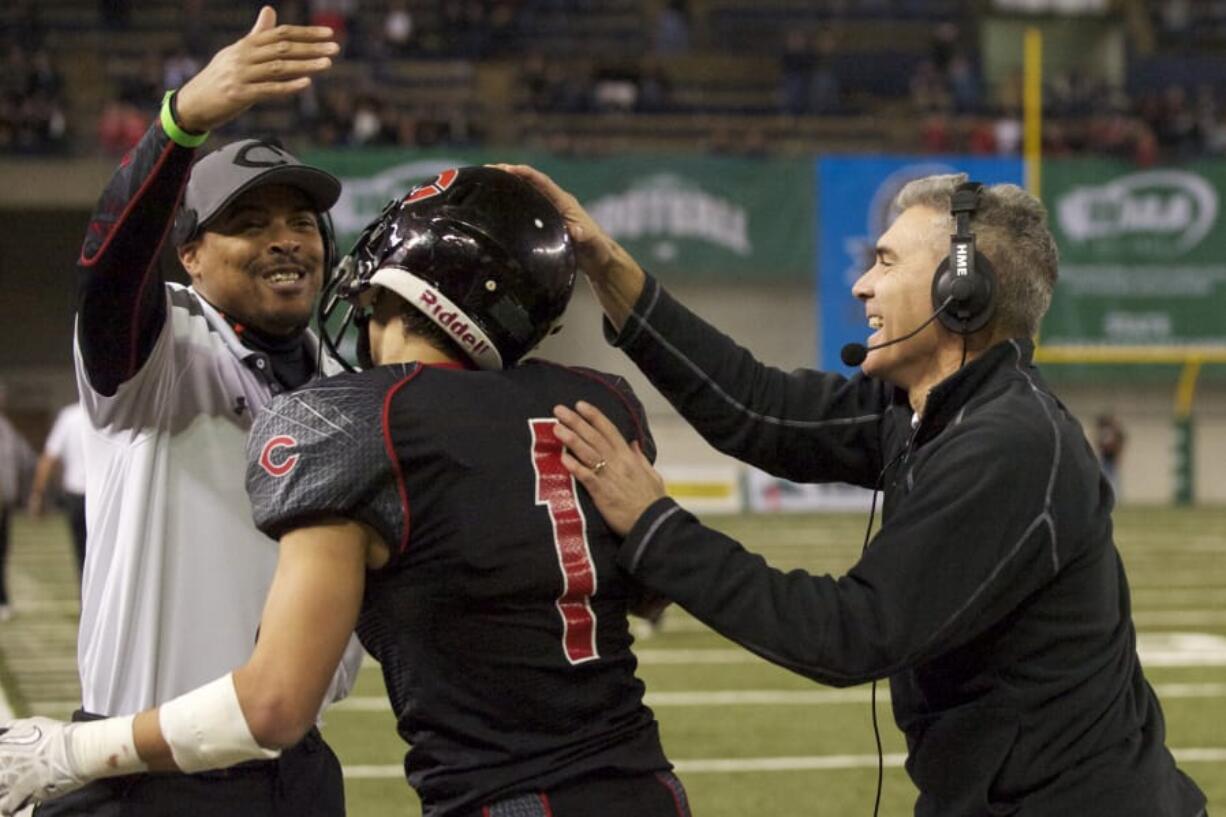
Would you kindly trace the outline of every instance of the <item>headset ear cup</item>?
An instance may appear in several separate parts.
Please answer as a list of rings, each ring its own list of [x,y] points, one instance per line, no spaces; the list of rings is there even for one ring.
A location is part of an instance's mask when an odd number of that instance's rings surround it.
[[[980,330],[988,323],[995,311],[996,276],[990,261],[981,253],[976,250],[974,256],[974,271],[972,275],[959,279],[952,271],[952,266],[948,257],[944,258],[935,273],[932,286],[933,310],[939,309],[949,299],[949,306],[940,312],[938,318],[945,327],[954,333],[966,335]]]
[[[942,305],[952,296],[952,277],[950,259],[946,255],[936,269],[932,281],[931,293],[932,305],[934,311],[940,310]],[[946,320],[947,315],[952,311],[954,304],[952,303],[939,313],[939,319],[942,324],[947,325]]]
[[[335,273],[335,267],[339,260],[334,226],[329,212],[321,212],[319,216],[319,224],[324,254],[323,280],[325,287]]]
[[[969,334],[984,328],[992,318],[995,312],[996,302],[997,279],[993,265],[984,254],[976,251],[975,255],[976,273],[972,294],[968,308],[967,327],[965,331]]]

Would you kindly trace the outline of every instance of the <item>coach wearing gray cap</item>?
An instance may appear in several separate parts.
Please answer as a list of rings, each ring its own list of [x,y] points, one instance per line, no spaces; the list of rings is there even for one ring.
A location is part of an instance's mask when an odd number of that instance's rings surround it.
[[[132,716],[227,674],[249,658],[277,560],[277,544],[255,530],[244,488],[245,440],[255,412],[276,394],[301,386],[327,364],[307,327],[332,251],[326,212],[340,196],[339,181],[268,142],[242,139],[199,159],[208,131],[227,123],[253,104],[302,91],[338,51],[329,28],[276,25],[276,12],[265,6],[250,33],[220,51],[196,77],[164,99],[160,118],[122,161],[93,214],[78,263],[80,295],[74,346],[79,390],[90,423],[86,435],[88,540],[78,649],[83,701],[75,720],[114,715],[130,737]],[[91,784],[37,810],[39,815],[339,815],[345,813],[339,763],[316,731],[291,748],[260,747],[265,758],[223,773],[142,775]],[[192,772],[201,756],[252,743],[232,685],[182,711],[170,728],[191,749],[174,754],[178,770]],[[161,281],[157,257],[168,235],[191,279],[191,287]],[[353,648],[334,680],[335,695],[351,685],[360,652]],[[76,740],[65,754],[66,776],[92,747]]]

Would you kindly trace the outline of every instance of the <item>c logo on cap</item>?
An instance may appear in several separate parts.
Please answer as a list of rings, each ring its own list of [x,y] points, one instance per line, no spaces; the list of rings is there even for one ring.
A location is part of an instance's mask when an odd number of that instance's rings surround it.
[[[238,166],[256,168],[273,167],[290,163],[289,156],[283,149],[276,145],[266,141],[256,140],[243,146],[236,154],[233,163]],[[258,149],[264,149],[272,153],[275,158],[270,160],[249,158],[249,154]]]
[[[296,439],[288,435],[279,435],[269,439],[263,447],[259,460],[260,465],[271,477],[280,478],[285,476],[293,470],[300,458],[296,453],[274,462],[273,454],[281,449],[294,447],[298,444]]]

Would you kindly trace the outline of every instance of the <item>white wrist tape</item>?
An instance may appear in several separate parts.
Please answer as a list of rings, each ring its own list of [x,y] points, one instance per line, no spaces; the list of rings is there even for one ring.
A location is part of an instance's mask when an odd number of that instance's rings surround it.
[[[136,751],[133,733],[134,715],[71,724],[67,728],[69,736],[68,749],[71,763],[77,773],[87,779],[116,776],[147,771],[148,767],[140,758]]]
[[[163,737],[170,746],[175,763],[182,771],[190,773],[227,767],[243,761],[277,758],[281,751],[265,749],[256,742],[242,712],[231,673],[164,704],[159,708],[159,724]]]

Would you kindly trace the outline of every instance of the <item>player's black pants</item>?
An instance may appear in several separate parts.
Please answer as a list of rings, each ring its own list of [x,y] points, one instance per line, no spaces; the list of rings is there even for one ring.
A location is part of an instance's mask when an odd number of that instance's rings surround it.
[[[547,791],[518,795],[484,805],[462,817],[691,817],[686,793],[679,779],[670,772],[657,772],[631,776],[594,776]]]
[[[61,499],[62,506],[67,516],[71,531],[79,578],[83,575],[83,571],[87,536],[85,506],[85,495],[66,492]]]
[[[284,751],[277,760],[249,762],[223,770],[189,775],[174,773],[153,773],[100,780],[36,808],[35,817],[231,817],[343,817],[345,813],[342,775],[338,759],[314,728],[298,745]],[[93,717],[76,713],[73,720],[89,720]]]
[[[7,605],[9,602],[7,588],[7,560],[9,545],[9,536],[10,520],[9,509],[5,506],[3,498],[0,498],[0,604]]]

